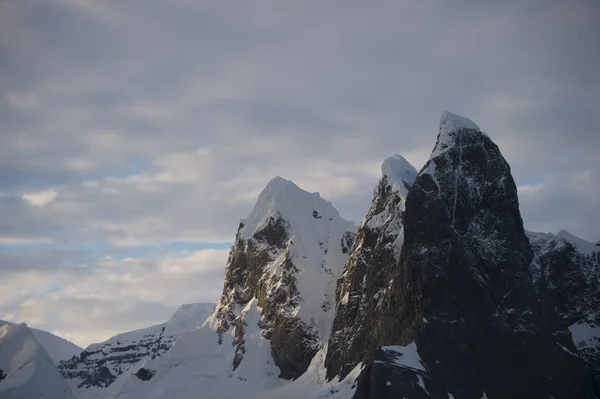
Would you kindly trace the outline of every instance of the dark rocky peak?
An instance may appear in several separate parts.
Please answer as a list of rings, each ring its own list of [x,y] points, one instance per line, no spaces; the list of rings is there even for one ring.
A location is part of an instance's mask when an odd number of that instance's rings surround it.
[[[365,345],[365,340],[372,339],[370,335],[378,321],[380,306],[389,285],[389,278],[400,254],[404,236],[403,225],[403,215],[406,195],[417,174],[416,169],[401,156],[396,154],[386,159],[381,166],[382,176],[374,191],[372,204],[359,229],[356,240],[356,244],[337,284],[337,309],[332,334],[329,342],[326,363],[329,379],[340,373],[344,376],[358,364],[359,360],[365,358],[370,354],[369,345]]]
[[[516,187],[508,165],[495,144],[470,120],[446,112],[442,115],[437,141],[431,156],[408,192],[404,215],[404,241],[399,261],[392,257],[383,297],[374,310],[373,323],[362,341],[364,350],[337,358],[334,354],[329,364],[342,369],[342,376],[355,365],[365,363],[356,396],[360,398],[395,397],[474,398],[593,398],[592,385],[567,331],[542,313],[529,268],[533,255],[520,216]],[[422,368],[412,367],[403,362],[408,347],[417,355]],[[391,352],[376,347],[395,348]]]
[[[233,368],[237,368],[243,360],[246,349],[246,330],[257,328],[245,320],[247,312],[240,311],[250,306],[259,308],[261,316],[259,324],[263,337],[270,341],[273,359],[284,378],[296,378],[306,370],[312,358],[328,339],[335,311],[335,284],[348,257],[354,238],[356,228],[353,223],[343,220],[330,202],[321,198],[319,194],[306,192],[290,181],[276,176],[260,194],[250,215],[240,223],[237,235],[228,260],[222,297],[210,321],[210,326],[218,332],[221,343],[225,334],[232,335],[236,351]]]

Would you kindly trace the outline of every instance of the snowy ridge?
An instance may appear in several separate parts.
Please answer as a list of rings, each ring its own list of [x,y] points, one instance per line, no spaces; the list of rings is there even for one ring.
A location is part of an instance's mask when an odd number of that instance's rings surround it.
[[[589,242],[576,236],[565,230],[561,230],[557,235],[557,237],[562,239],[568,242],[574,246],[580,252],[586,255],[591,255],[592,253],[600,251],[600,242],[595,243]]]
[[[72,399],[71,391],[48,354],[37,340],[25,323],[16,325],[7,323],[0,327],[0,397],[4,399],[24,399],[29,398],[52,399]]]
[[[70,359],[74,356],[78,356],[84,349],[63,338],[46,331],[32,328],[29,329],[36,339],[42,346],[56,365],[61,361]],[[15,324],[1,320],[0,321],[0,327],[6,324]]]
[[[159,357],[169,350],[181,334],[195,329],[201,326],[214,308],[214,304],[206,303],[182,305],[169,320],[165,323],[116,335],[101,343],[91,344],[78,357],[59,363],[59,368],[71,386],[74,393],[77,397],[90,397],[114,394],[150,359]]]
[[[124,386],[116,397],[120,399],[167,399],[199,396],[209,398],[238,398],[251,392],[261,392],[268,388],[280,385],[283,381],[278,378],[279,371],[271,358],[270,342],[264,338],[258,325],[261,318],[261,311],[254,298],[240,312],[240,317],[245,324],[246,360],[235,370],[231,369],[235,356],[235,331],[230,331],[222,336],[222,345],[217,344],[219,337],[216,331],[206,325],[196,331],[185,333],[164,356],[150,360],[143,366],[157,374],[148,382],[137,379],[130,379]]]
[[[567,244],[572,245],[579,254],[588,256],[600,251],[600,242],[594,243],[582,239],[563,229],[558,234],[535,232],[526,231],[526,233],[532,246],[536,251],[540,255],[561,247]]]

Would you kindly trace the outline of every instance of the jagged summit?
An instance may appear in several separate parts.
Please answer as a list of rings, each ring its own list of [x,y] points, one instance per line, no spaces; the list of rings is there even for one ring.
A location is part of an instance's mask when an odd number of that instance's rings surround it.
[[[312,193],[305,191],[289,180],[277,176],[271,180],[259,195],[256,204],[248,217],[242,220],[241,238],[247,240],[263,228],[273,219],[283,219],[293,227],[300,228],[306,225],[307,215],[322,222],[340,219],[340,215],[330,202],[322,198],[318,192]]]
[[[408,194],[408,189],[415,179],[418,172],[405,158],[398,154],[394,154],[383,162],[381,166],[382,175],[386,177],[393,190],[399,192],[404,198]]]
[[[345,263],[354,240],[356,226],[351,222],[342,219],[331,203],[316,193],[305,192],[291,181],[277,177],[270,181],[258,197],[256,204],[248,218],[241,221],[237,236],[228,261],[222,297],[207,325],[218,332],[220,342],[225,342],[228,335],[233,335],[236,346],[233,369],[248,367],[248,362],[244,363],[247,318],[257,312],[261,315],[262,345],[270,344],[274,361],[284,378],[296,378],[306,370],[312,358],[328,339],[335,312],[335,285]]]
[[[446,111],[445,110],[440,119],[439,131],[436,144],[430,158],[436,157],[444,153],[451,148],[463,143],[464,134],[469,135],[468,141],[481,140],[481,136],[486,134],[481,132],[479,126],[469,119]]]

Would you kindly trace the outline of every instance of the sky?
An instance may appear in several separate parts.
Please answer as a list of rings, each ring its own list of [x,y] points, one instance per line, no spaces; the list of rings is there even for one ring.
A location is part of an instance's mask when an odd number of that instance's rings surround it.
[[[440,115],[446,110],[471,118],[500,146],[518,185],[521,210],[527,230],[557,233],[561,228],[592,242],[600,238],[600,6],[595,0],[485,2],[470,0],[342,1],[175,1],[0,0],[0,318],[55,332],[83,347],[118,333],[163,322],[183,303],[219,301],[228,252],[240,220],[250,212],[260,190],[277,174],[332,201],[343,217],[359,222],[367,211],[383,160],[394,153],[402,154],[418,169],[426,162],[435,142]]]

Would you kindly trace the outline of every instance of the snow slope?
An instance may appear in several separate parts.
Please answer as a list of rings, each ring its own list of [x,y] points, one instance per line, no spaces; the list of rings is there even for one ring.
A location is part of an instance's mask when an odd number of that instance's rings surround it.
[[[61,363],[59,368],[71,386],[76,397],[83,398],[115,394],[149,359],[159,357],[168,351],[181,334],[199,328],[205,321],[216,305],[209,303],[182,305],[166,323],[117,335],[104,342],[90,345],[77,358]]]
[[[69,387],[56,367],[48,354],[34,336],[25,323],[16,325],[7,323],[0,327],[0,376],[0,398],[5,399],[28,399],[32,398],[49,399],[68,399],[72,398]]]
[[[351,399],[356,388],[356,380],[361,370],[359,365],[341,381],[337,379],[327,382],[324,365],[326,346],[317,352],[306,372],[296,380],[288,381],[278,378],[279,370],[272,361],[270,342],[264,338],[258,323],[261,318],[261,310],[254,299],[240,312],[247,326],[245,359],[236,370],[232,370],[234,336],[228,335],[224,336],[222,345],[215,344],[218,337],[217,333],[207,325],[196,331],[184,334],[169,352],[160,358],[149,361],[145,367],[157,373],[148,383],[135,379],[130,379],[120,392],[116,395],[114,399],[178,399],[198,397],[204,399],[277,399],[281,398],[298,399]]]
[[[70,359],[74,356],[78,356],[83,350],[82,348],[63,338],[46,331],[32,328],[29,328],[36,339],[42,346],[56,365],[58,365],[60,361]],[[0,319],[0,327],[6,324],[14,324]]]

